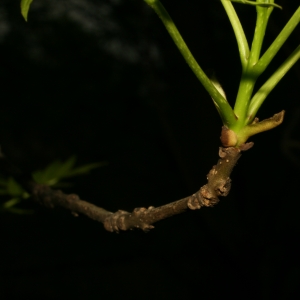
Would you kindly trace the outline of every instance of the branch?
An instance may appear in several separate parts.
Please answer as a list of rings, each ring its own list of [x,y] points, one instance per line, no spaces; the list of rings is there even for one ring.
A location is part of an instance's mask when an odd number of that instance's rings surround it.
[[[49,208],[59,207],[63,207],[69,210],[76,216],[82,214],[96,221],[103,223],[106,230],[112,232],[116,232],[139,228],[146,232],[155,227],[151,224],[186,211],[199,209],[204,206],[211,207],[219,202],[219,196],[227,196],[231,187],[231,182],[230,175],[242,152],[251,148],[254,143],[246,143],[238,148],[230,147],[227,148],[219,147],[219,159],[217,164],[212,168],[207,176],[208,183],[201,187],[199,191],[190,196],[168,204],[158,207],[140,208],[136,208],[131,212],[120,210],[114,213],[80,199],[78,195],[74,194],[65,194],[59,190],[54,190],[47,186],[36,183],[32,180],[30,175],[24,174],[14,166],[0,153],[0,168],[2,172],[13,177],[26,191],[30,193],[34,201]]]

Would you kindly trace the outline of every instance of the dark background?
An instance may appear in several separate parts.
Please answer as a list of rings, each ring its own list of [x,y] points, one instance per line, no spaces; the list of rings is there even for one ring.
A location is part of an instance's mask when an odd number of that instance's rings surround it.
[[[191,194],[206,182],[206,175],[218,158],[219,137],[222,124],[209,96],[185,63],[158,18],[142,0],[43,0],[35,0],[29,14],[29,22],[25,23],[19,12],[19,1],[3,0],[0,7],[0,149],[23,170],[30,171],[42,168],[55,159],[66,159],[76,153],[80,164],[107,160],[109,164],[73,181],[75,186],[63,191],[77,193],[84,199],[112,211],[119,209],[131,210],[136,207],[165,204]],[[232,175],[233,185],[230,195],[212,209],[205,208],[168,219],[155,224],[156,228],[147,234],[137,231],[114,234],[106,232],[101,224],[82,217],[74,218],[70,212],[58,209],[50,210],[31,203],[26,204],[36,212],[32,215],[0,214],[0,299],[59,299],[63,298],[84,299],[224,299],[296,299],[300,296],[299,235],[300,224],[299,217],[300,144],[299,127],[300,108],[299,101],[300,67],[298,62],[270,95],[257,115],[262,119],[286,109],[285,123],[274,130],[251,138],[255,143],[254,148],[243,154]],[[169,1],[163,1],[197,60],[204,70],[214,69],[232,105],[236,95],[241,70],[236,42],[229,22],[220,1]],[[297,1],[282,1],[283,11],[275,9],[268,27],[265,48],[270,44],[298,6]],[[299,43],[300,32],[298,28],[258,83],[258,88]],[[250,40],[255,22],[255,8],[247,5],[234,4]]]

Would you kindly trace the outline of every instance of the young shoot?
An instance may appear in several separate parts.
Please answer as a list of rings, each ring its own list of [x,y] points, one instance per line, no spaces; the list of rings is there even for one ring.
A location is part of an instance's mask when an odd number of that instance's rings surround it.
[[[225,94],[215,77],[209,78],[199,65],[188,48],[170,16],[159,0],[144,0],[157,14],[163,23],[175,44],[191,69],[212,98],[226,130],[222,130],[222,135],[226,133],[221,139],[224,147],[239,147],[245,143],[250,136],[273,128],[282,123],[284,115],[284,111],[281,112],[268,119],[258,122],[256,114],[268,95],[282,78],[298,60],[300,57],[300,45],[295,50],[270,77],[253,96],[254,89],[257,79],[265,70],[300,21],[300,6],[277,37],[269,47],[262,55],[261,51],[267,26],[270,16],[274,8],[283,9],[272,0],[259,0],[255,1],[237,0],[220,0],[226,12],[233,29],[237,42],[242,69],[242,73],[234,107],[231,107],[225,96]],[[253,39],[250,48],[239,18],[231,2],[254,6],[257,12],[257,16]]]

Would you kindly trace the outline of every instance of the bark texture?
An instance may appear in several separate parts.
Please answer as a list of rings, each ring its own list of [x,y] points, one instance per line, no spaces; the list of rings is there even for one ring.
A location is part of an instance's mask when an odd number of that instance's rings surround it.
[[[0,167],[6,174],[14,177],[21,185],[25,190],[31,194],[33,200],[49,208],[62,207],[70,211],[76,216],[82,214],[96,221],[103,223],[105,229],[111,232],[116,232],[130,230],[135,228],[147,231],[154,228],[153,224],[159,221],[184,212],[188,210],[195,210],[205,206],[211,207],[218,203],[220,196],[224,197],[228,195],[231,187],[231,182],[230,175],[242,152],[247,150],[253,146],[253,143],[247,143],[238,148],[232,147],[219,147],[219,159],[216,165],[214,165],[207,175],[207,183],[203,186],[195,193],[187,197],[159,207],[136,208],[131,212],[120,210],[116,212],[111,212],[81,199],[77,194],[66,194],[59,190],[54,190],[48,186],[35,183],[28,174],[24,174],[14,166],[1,153],[0,160],[1,164]]]

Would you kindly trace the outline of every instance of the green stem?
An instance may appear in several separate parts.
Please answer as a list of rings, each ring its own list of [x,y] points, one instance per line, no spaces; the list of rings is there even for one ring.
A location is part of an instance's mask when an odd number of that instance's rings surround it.
[[[267,25],[272,11],[273,11],[273,7],[262,7],[258,6],[256,7],[257,13],[257,18],[254,35],[252,44],[251,48],[251,52],[249,60],[249,64],[252,68],[258,61],[260,56],[261,49],[263,42]]]
[[[281,112],[276,114],[272,117],[268,119],[266,119],[258,123],[258,119],[253,121],[252,124],[245,126],[240,130],[236,136],[237,140],[237,142],[235,146],[238,147],[245,143],[248,139],[250,137],[254,135],[265,131],[270,130],[276,127],[282,123],[284,117],[285,111],[281,111]]]
[[[271,45],[258,62],[254,68],[256,72],[260,73],[261,74],[266,68],[280,49],[290,35],[293,31],[300,21],[300,7],[299,7],[277,37]]]
[[[247,61],[249,57],[249,48],[247,40],[243,29],[239,19],[233,6],[230,1],[226,0],[221,0],[223,6],[227,14],[234,31],[236,38],[238,46],[240,57],[241,62],[243,70],[245,69],[247,65]]]
[[[250,104],[247,116],[247,124],[250,124],[253,120],[258,110],[261,106],[264,101],[269,94],[274,88],[281,79],[298,60],[300,57],[300,44],[286,60],[275,72],[265,83],[257,92],[253,97]]]
[[[233,130],[239,131],[244,125],[249,105],[251,97],[257,78],[257,77],[252,74],[251,73],[251,68],[249,68],[244,71],[243,72],[241,78],[237,96],[236,101],[234,108],[234,111],[238,119],[238,121],[236,122],[234,127],[229,127]]]
[[[249,107],[251,98],[254,88],[257,79],[261,73],[256,70],[255,66],[259,60],[260,55],[263,42],[269,18],[274,8],[273,6],[258,6],[264,0],[258,0],[256,8],[257,14],[256,24],[252,43],[249,58],[246,65],[243,70],[239,88],[234,108],[234,111],[238,119],[235,125],[231,129],[238,131],[246,125],[247,112]],[[273,0],[270,2],[274,2]]]
[[[256,6],[257,14],[257,18],[254,35],[253,39],[250,53],[249,58],[246,65],[243,70],[239,88],[234,109],[235,114],[238,118],[238,122],[230,129],[238,130],[245,126],[245,122],[247,115],[247,113],[251,98],[257,78],[259,77],[260,73],[255,70],[254,66],[258,62],[268,21],[273,8],[272,6],[266,7]]]
[[[253,6],[270,7],[276,7],[282,9],[282,7],[278,5],[273,3],[269,3],[261,2],[260,3],[255,1],[239,0],[226,0],[228,1],[244,4],[252,5]]]
[[[232,126],[236,122],[236,118],[234,114],[233,110],[227,101],[222,95],[216,88],[211,81],[200,67],[188,48],[181,36],[173,21],[168,13],[159,0],[144,0],[157,14],[159,16],[171,37],[179,50],[189,66],[192,70],[196,76],[213,99],[215,104],[225,126]]]

